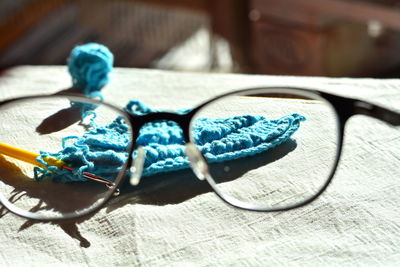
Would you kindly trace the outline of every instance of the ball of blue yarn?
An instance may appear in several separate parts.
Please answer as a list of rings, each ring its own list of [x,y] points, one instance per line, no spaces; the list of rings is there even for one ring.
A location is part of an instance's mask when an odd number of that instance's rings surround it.
[[[109,82],[109,74],[112,70],[113,66],[114,56],[106,46],[96,43],[89,43],[77,46],[72,50],[70,55],[67,60],[69,73],[72,76],[73,86],[83,89],[83,93],[88,96],[94,96],[98,94],[102,87],[103,87]]]

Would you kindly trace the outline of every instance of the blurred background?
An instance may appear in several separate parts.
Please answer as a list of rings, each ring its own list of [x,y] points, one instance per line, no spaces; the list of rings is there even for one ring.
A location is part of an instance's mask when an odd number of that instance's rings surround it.
[[[400,70],[400,1],[386,0],[238,0],[52,0],[0,0],[0,70],[17,65],[64,65],[71,50],[75,45],[91,42],[103,43],[112,51],[115,57],[115,66],[123,67],[152,68],[183,71],[220,72],[347,77],[399,77]]]

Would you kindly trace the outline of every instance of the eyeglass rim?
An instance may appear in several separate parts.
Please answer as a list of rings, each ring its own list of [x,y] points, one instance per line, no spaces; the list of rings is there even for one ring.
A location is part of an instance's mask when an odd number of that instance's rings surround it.
[[[283,86],[265,86],[263,87],[249,88],[230,91],[224,94],[218,95],[199,105],[186,114],[180,115],[169,113],[164,113],[169,115],[174,114],[173,118],[178,118],[181,127],[183,131],[185,141],[190,143],[190,123],[195,114],[204,106],[223,97],[255,90],[285,90],[287,89],[299,92],[310,93],[321,97],[329,102],[333,107],[338,116],[340,126],[339,130],[340,142],[338,142],[338,155],[332,173],[323,188],[313,197],[297,205],[284,207],[278,210],[281,211],[287,210],[303,206],[313,201],[321,195],[326,189],[330,183],[334,175],[338,165],[342,151],[344,135],[344,127],[348,119],[353,115],[360,114],[376,118],[395,126],[400,126],[400,113],[391,110],[362,100],[345,97],[310,88],[303,87]],[[132,154],[135,144],[133,141],[128,151],[129,155],[127,161],[119,175],[122,176],[116,184],[112,192],[101,204],[87,211],[77,214],[72,214],[68,217],[52,218],[37,218],[37,216],[29,217],[22,213],[9,209],[12,212],[23,217],[40,221],[63,221],[80,218],[94,213],[101,209],[111,198],[116,189],[119,188],[125,179],[127,170],[131,167],[132,161]],[[0,106],[12,101],[34,98],[50,97],[53,96],[73,98],[95,104],[101,104],[124,114],[128,119],[129,123],[132,122],[133,115],[120,108],[108,103],[88,98],[80,94],[60,93],[62,94],[48,95],[44,94],[40,95],[31,95],[14,98],[6,100],[0,101]],[[232,203],[228,202],[222,197],[221,199],[232,206]],[[237,207],[237,208],[249,210],[247,207]],[[135,131],[132,131],[132,140],[134,140],[134,136]],[[250,209],[256,211],[266,211],[258,209]],[[273,208],[267,211],[278,211]],[[156,113],[152,118],[158,118]],[[135,129],[133,124],[131,129]],[[211,187],[215,193],[214,188]]]
[[[114,186],[110,188],[105,194],[102,201],[97,204],[93,207],[86,208],[78,213],[74,212],[67,213],[56,217],[45,217],[42,215],[25,210],[13,204],[5,198],[4,194],[0,194],[0,204],[7,208],[12,213],[21,217],[44,222],[52,221],[52,222],[73,220],[93,214],[100,210],[112,197],[115,192],[119,189],[124,180],[127,170],[131,165],[134,142],[131,142],[127,150],[128,158],[121,168],[121,170],[116,177],[115,180]],[[52,98],[66,98],[71,101],[81,102],[89,104],[100,105],[104,106],[114,111],[118,114],[124,116],[125,122],[132,128],[130,117],[128,113],[122,109],[111,104],[100,101],[100,100],[88,98],[83,95],[75,94],[57,94],[49,95],[43,94],[41,95],[30,95],[0,101],[0,108],[4,106],[4,105],[13,104],[13,102],[25,101],[37,99]],[[133,133],[130,134],[133,141]]]
[[[259,212],[269,212],[284,211],[304,206],[315,200],[324,192],[331,182],[334,176],[342,154],[343,140],[344,133],[343,128],[344,122],[338,112],[337,108],[327,99],[322,96],[323,92],[311,89],[291,87],[259,87],[255,88],[249,88],[226,93],[205,102],[198,106],[193,112],[194,113],[191,119],[189,126],[189,139],[191,143],[195,144],[194,136],[190,133],[193,132],[193,124],[197,116],[196,116],[202,109],[215,102],[231,96],[241,96],[241,95],[262,93],[268,91],[268,93],[285,93],[308,97],[314,100],[319,100],[323,101],[329,105],[336,116],[337,141],[335,157],[327,178],[324,184],[319,189],[319,190],[310,197],[291,205],[271,207],[264,207],[242,201],[223,193],[218,187],[214,178],[210,175],[206,175],[205,178],[213,190],[220,199],[226,203],[240,209]],[[204,161],[208,164],[207,159],[203,156]]]

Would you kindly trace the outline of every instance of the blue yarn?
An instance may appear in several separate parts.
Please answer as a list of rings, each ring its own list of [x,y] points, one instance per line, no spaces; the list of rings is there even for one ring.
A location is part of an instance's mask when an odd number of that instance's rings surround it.
[[[76,46],[72,51],[67,61],[68,65],[68,69],[73,81],[73,86],[82,89],[84,94],[89,97],[98,97],[102,100],[102,95],[100,91],[109,81],[109,74],[113,68],[113,61],[114,59],[113,55],[107,47],[103,45],[95,43],[90,43],[82,45]]]
[[[194,125],[193,135],[199,149],[209,162],[221,162],[251,156],[268,150],[288,140],[299,127],[301,122],[305,120],[303,116],[296,113],[273,120],[260,116],[247,115],[213,119],[209,118],[198,118]],[[87,132],[81,137],[71,136],[64,138],[61,151],[53,154],[42,152],[38,159],[42,164],[46,165],[42,158],[50,155],[69,163],[70,167],[78,166],[77,174],[69,173],[65,171],[52,169],[48,171],[43,169],[37,172],[37,179],[42,179],[47,176],[58,182],[83,181],[87,180],[81,176],[82,172],[93,173],[102,177],[115,177],[128,157],[126,150],[130,143],[130,136],[129,129],[120,116],[110,124],[103,126],[97,125],[93,122],[93,129]],[[182,136],[182,129],[175,123],[170,121],[150,122],[143,126],[136,141],[137,146],[143,146],[147,153],[144,165],[143,176],[183,169],[189,167],[189,162],[185,154],[185,143]],[[129,102],[125,109],[133,114],[140,115],[157,111],[148,107],[141,102],[136,100]],[[180,114],[188,110],[179,110]]]

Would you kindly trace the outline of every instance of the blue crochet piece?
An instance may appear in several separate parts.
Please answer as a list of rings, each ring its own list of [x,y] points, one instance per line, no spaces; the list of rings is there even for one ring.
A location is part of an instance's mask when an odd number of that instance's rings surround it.
[[[299,127],[301,122],[306,118],[298,114],[291,114],[275,120],[271,120],[261,116],[244,115],[225,118],[199,118],[194,125],[193,134],[199,149],[209,162],[219,162],[251,156],[268,150],[288,140]],[[114,177],[128,157],[126,149],[130,142],[130,137],[127,126],[121,118],[116,118],[111,124],[104,126],[97,125],[93,120],[92,124],[93,128],[81,137],[66,137],[63,141],[63,148],[60,152],[53,154],[42,152],[39,158],[42,164],[47,164],[40,158],[50,155],[69,163],[70,167],[80,166],[77,174],[60,170],[46,170],[42,169],[38,179],[50,176],[53,180],[61,182],[78,181],[87,180],[81,176],[82,172],[90,172],[102,177]],[[175,123],[170,121],[150,122],[143,126],[136,141],[136,146],[143,146],[147,153],[144,165],[143,176],[183,169],[189,167],[189,162],[185,154],[185,145],[182,135],[182,129]],[[130,101],[125,110],[140,115],[157,111],[148,107],[139,101]],[[188,110],[179,110],[180,114]]]

